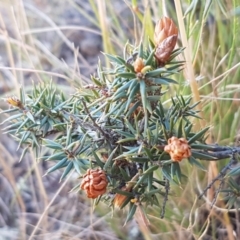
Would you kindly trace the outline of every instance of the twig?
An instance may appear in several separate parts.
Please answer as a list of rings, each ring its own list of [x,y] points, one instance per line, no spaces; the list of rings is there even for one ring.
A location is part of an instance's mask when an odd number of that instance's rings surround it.
[[[221,147],[217,147],[219,148],[214,149],[214,152],[204,151],[197,151],[200,153],[206,154],[210,156],[215,158],[216,159],[211,159],[208,161],[216,161],[227,158],[231,156],[233,151],[237,152],[235,153],[240,153],[240,147],[235,147],[227,150],[223,150],[222,152]],[[223,149],[226,147],[222,147]],[[205,160],[204,158],[203,160]]]
[[[96,122],[91,115],[88,108],[87,108],[86,104],[84,100],[82,100],[83,105],[87,114],[93,123],[94,126],[102,133],[105,138],[108,138],[108,136],[101,128]]]
[[[168,198],[170,187],[169,180],[165,179],[165,194],[164,196],[162,209],[161,213],[160,218],[164,218],[166,206],[167,200],[168,202]]]
[[[230,161],[220,172],[217,177],[214,178],[208,186],[204,189],[202,193],[200,194],[199,199],[201,199],[203,195],[207,192],[207,190],[211,188],[217,180],[220,180],[222,182],[228,170],[232,168],[230,167],[237,162],[236,155],[238,152],[236,148],[235,148],[231,150],[231,154],[232,156]],[[221,184],[220,182],[220,186],[221,188]]]
[[[214,197],[211,204],[210,208],[212,209],[215,204],[217,200],[217,198],[223,186],[224,182],[224,178],[223,177],[219,185],[219,186],[214,195]]]
[[[85,122],[81,119],[70,113],[66,111],[63,111],[65,115],[68,115],[70,119],[70,121],[73,125],[73,123],[82,127],[86,130],[96,131],[97,129],[96,127],[89,123]]]

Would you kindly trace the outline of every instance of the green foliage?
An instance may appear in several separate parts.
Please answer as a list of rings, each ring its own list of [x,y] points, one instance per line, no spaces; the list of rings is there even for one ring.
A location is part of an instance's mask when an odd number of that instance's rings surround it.
[[[33,108],[30,100],[27,96],[24,100],[25,94],[22,90],[20,98],[26,109],[11,108],[5,111],[7,127],[5,128],[5,132],[9,132],[13,137],[19,141],[19,147],[23,147],[22,155],[20,161],[29,149],[33,148],[38,158],[41,156],[40,151],[43,147],[43,142],[49,150],[46,156],[42,157],[43,160],[49,159],[53,163],[57,164],[62,160],[64,161],[54,168],[65,166],[59,170],[64,172],[61,177],[61,181],[70,171],[75,169],[71,152],[75,150],[75,147],[70,147],[68,152],[66,149],[72,139],[74,145],[74,141],[70,130],[72,121],[78,119],[77,115],[82,114],[86,108],[82,105],[81,98],[84,95],[86,105],[95,117],[96,121],[99,119],[99,116],[103,116],[103,119],[110,117],[111,119],[115,115],[118,122],[112,127],[114,132],[121,135],[121,139],[116,139],[116,146],[124,146],[124,149],[116,149],[116,153],[122,152],[123,153],[132,150],[138,153],[138,149],[142,153],[144,149],[144,156],[138,155],[126,156],[129,162],[145,168],[144,173],[140,172],[140,178],[144,175],[142,182],[139,183],[138,187],[149,182],[147,190],[151,188],[154,178],[154,184],[157,188],[142,194],[140,199],[143,203],[150,203],[159,201],[159,205],[163,206],[168,194],[167,191],[168,178],[171,183],[169,193],[171,196],[165,215],[166,219],[172,219],[169,221],[161,221],[157,216],[159,216],[159,208],[148,208],[148,211],[154,211],[154,213],[151,212],[151,231],[156,226],[157,232],[164,238],[165,231],[167,238],[175,239],[179,239],[182,234],[179,230],[180,226],[184,233],[187,229],[187,234],[202,238],[206,235],[210,235],[213,238],[219,238],[216,235],[219,227],[219,223],[215,223],[213,217],[210,224],[206,224],[208,221],[203,224],[204,218],[202,212],[202,201],[193,202],[195,195],[197,186],[200,193],[201,191],[200,187],[207,181],[211,181],[212,175],[205,172],[201,172],[192,167],[189,163],[201,169],[206,171],[206,161],[204,164],[197,158],[203,158],[207,159],[206,153],[210,159],[215,156],[215,160],[227,158],[217,164],[212,164],[208,166],[208,171],[215,173],[229,162],[229,156],[231,156],[232,148],[224,149],[217,145],[209,145],[203,144],[205,136],[211,136],[210,141],[232,146],[233,142],[238,139],[239,117],[240,112],[239,103],[239,51],[236,50],[239,45],[239,37],[237,37],[239,32],[239,4],[237,0],[229,1],[197,1],[199,0],[188,1],[174,1],[175,5],[171,2],[161,1],[151,1],[146,5],[144,1],[136,0],[132,0],[132,17],[126,19],[125,11],[129,10],[127,7],[123,12],[114,6],[115,1],[98,1],[90,0],[92,11],[85,11],[85,7],[77,5],[73,0],[69,2],[98,29],[100,29],[103,42],[104,50],[112,54],[119,53],[128,39],[132,42],[133,38],[138,45],[141,40],[146,47],[148,38],[152,36],[153,22],[158,20],[162,16],[166,15],[172,16],[179,27],[182,23],[183,32],[180,31],[181,37],[185,30],[190,44],[185,45],[187,51],[189,51],[192,57],[190,61],[192,62],[194,71],[193,76],[189,78],[192,79],[196,76],[196,81],[198,78],[197,91],[200,91],[202,106],[197,110],[201,109],[204,117],[208,125],[212,126],[209,130],[205,129],[201,141],[194,142],[195,137],[198,136],[198,128],[190,114],[182,120],[173,125],[173,118],[167,123],[163,120],[164,124],[169,124],[168,129],[174,129],[175,136],[180,137],[185,137],[185,133],[192,133],[192,136],[189,136],[188,141],[194,141],[191,144],[193,155],[189,159],[179,163],[173,163],[167,153],[163,152],[163,149],[159,149],[158,155],[162,153],[160,160],[151,162],[148,160],[154,154],[154,150],[148,151],[148,148],[139,148],[136,135],[140,129],[144,131],[145,123],[143,119],[143,111],[141,111],[142,103],[141,95],[136,104],[131,104],[127,110],[126,98],[123,101],[125,105],[121,111],[118,108],[122,106],[121,95],[115,102],[107,103],[106,98],[104,89],[100,91],[101,87],[107,85],[99,82],[101,72],[104,71],[99,66],[100,71],[96,77],[92,77],[93,83],[100,87],[87,90],[79,89],[72,99],[68,99],[69,104],[64,111],[58,111],[67,117],[53,126],[52,122],[57,120],[53,113],[46,115],[45,110],[43,115],[38,117]],[[7,65],[2,65],[3,73],[2,84],[6,90],[10,85],[12,90],[17,90],[20,82],[22,85],[22,76],[26,77],[26,84],[28,77],[24,74],[30,72],[40,80],[47,79],[50,74],[54,82],[56,76],[60,76],[68,82],[68,86],[71,87],[73,83],[79,86],[82,79],[84,79],[77,70],[80,66],[69,66],[58,58],[60,49],[62,46],[61,41],[67,44],[74,53],[78,53],[78,49],[74,48],[68,39],[64,36],[65,32],[61,32],[62,26],[56,31],[57,25],[53,27],[54,34],[60,36],[60,42],[58,37],[54,38],[53,47],[51,54],[46,48],[44,43],[40,40],[47,40],[44,28],[40,29],[41,24],[37,24],[42,20],[46,23],[45,27],[51,31],[51,28],[46,21],[47,18],[57,24],[59,22],[55,18],[55,14],[46,14],[44,17],[44,12],[34,11],[43,17],[34,16],[32,19],[32,14],[25,13],[24,9],[11,5],[9,9],[9,17],[14,12],[17,20],[9,24],[8,17],[3,19],[3,25],[12,26],[23,35],[20,46],[18,35],[10,34],[8,38],[8,26],[2,34],[2,41],[7,45],[8,56]],[[176,93],[180,99],[183,94],[183,100],[189,99],[184,96],[194,95],[189,87],[188,80],[190,71],[187,67],[185,74],[174,74],[174,78],[180,84],[170,84],[166,86],[162,75],[159,83],[161,83],[161,104],[158,105],[159,111],[163,111],[162,119],[170,107],[175,111],[170,97]],[[100,148],[86,156],[83,154],[82,159],[87,161],[85,165],[81,160],[82,166],[76,168],[77,171],[81,170],[83,174],[85,168],[99,166],[106,169],[112,185],[117,185],[120,180],[112,179],[112,175],[109,174],[109,167],[111,168],[112,164],[118,161],[122,162],[121,158],[117,159],[117,156],[113,155],[108,161],[107,166],[105,163],[109,156],[108,151],[108,146]],[[238,206],[239,195],[237,187],[238,183],[239,168],[237,165],[227,169],[228,173],[218,178],[216,184],[220,180],[220,185],[224,185],[224,189],[219,191],[221,196],[224,196],[226,201],[230,200],[227,206],[230,208]],[[125,205],[129,206],[130,210],[136,208],[135,204],[129,201],[133,198],[134,193],[121,190],[121,186],[126,182],[131,182],[131,176],[135,173],[130,166],[122,163],[121,167],[115,167],[114,174],[120,174],[123,181],[113,190],[109,187],[110,194],[106,194],[104,197],[116,196],[113,193],[120,193],[128,197]],[[39,126],[35,125],[34,129],[27,127],[34,123],[36,117],[38,119],[35,123],[42,121],[45,116],[45,119],[50,118],[50,126],[54,131],[48,131],[48,126],[45,124],[46,130],[44,135],[42,128],[38,134]],[[82,120],[81,124],[88,125],[89,132],[94,128],[93,132],[97,131],[99,139],[102,135],[101,130],[97,130],[87,114],[83,114],[80,118]],[[123,55],[116,64],[121,65],[122,61],[126,63],[128,59],[131,66],[136,56],[131,59],[131,54],[126,50]],[[163,143],[162,145],[166,144],[166,140],[168,137],[168,131],[157,120],[156,125],[156,129],[162,129]],[[133,67],[128,65],[131,69],[124,70],[120,73],[122,77],[130,76],[128,80],[132,80]],[[116,74],[108,75],[106,69],[104,70],[108,86],[116,80]],[[228,230],[230,239],[233,231],[228,227],[230,218],[225,221],[223,228],[221,224],[221,231]],[[153,169],[156,165],[159,168],[147,175],[145,171],[149,166],[144,163],[148,162]],[[119,231],[119,223],[113,227],[123,239],[127,238],[123,231]],[[155,96],[147,95],[147,101],[153,104],[153,112],[155,112],[155,103],[152,98]],[[92,147],[92,142],[86,134],[83,146],[88,147],[87,140]],[[123,123],[123,117],[125,129],[114,129],[118,123]],[[140,124],[138,129],[135,129],[135,123],[132,119],[128,120],[131,115]],[[114,62],[106,53],[106,66],[110,67],[109,61]],[[136,84],[136,80],[132,82],[137,85],[132,94],[131,99],[135,96],[136,92],[140,84]],[[159,132],[155,131],[152,142],[157,142]],[[5,69],[9,67],[9,74],[15,78],[5,77]],[[56,8],[65,8],[66,4],[64,1]],[[183,124],[187,125],[185,121],[190,121],[190,123],[183,132]],[[130,98],[131,91],[124,90],[123,96],[127,93]],[[100,122],[96,124],[101,126],[105,132],[105,125]],[[136,53],[143,51],[143,47],[139,50],[132,47]],[[148,110],[150,109],[147,104],[148,118],[153,117]],[[184,13],[184,17],[177,15],[182,9]],[[177,105],[181,105],[175,96],[173,99]],[[26,124],[22,130],[16,131],[22,124]],[[190,215],[186,217],[186,209],[190,210]],[[45,202],[45,192],[40,193]],[[182,181],[181,187],[178,187],[180,177]],[[200,214],[196,220],[195,216],[198,210]],[[222,150],[222,153],[217,155],[217,149]],[[26,20],[22,21],[22,16],[27,16]],[[152,51],[150,46],[144,51]],[[171,62],[168,62],[168,67],[168,71],[171,66]],[[74,126],[80,129],[79,122]],[[85,31],[92,30],[84,26]],[[116,111],[120,111],[120,115],[116,116]],[[3,171],[9,173],[3,165]],[[46,83],[42,88],[49,88]],[[129,146],[135,141],[136,146]],[[151,198],[152,191],[155,195],[154,198]],[[155,71],[154,69],[149,69],[145,72],[151,71]],[[157,71],[164,71],[164,69],[155,69]],[[215,212],[218,216],[218,220],[220,211]],[[98,111],[98,116],[92,111]],[[67,143],[67,133],[70,137]],[[39,230],[39,224],[34,228]],[[177,2],[182,6],[176,7]],[[176,56],[172,52],[172,59]],[[193,115],[197,117],[195,109]],[[46,59],[48,63],[46,68],[45,63]],[[96,67],[91,64],[92,70]],[[174,216],[174,225],[171,221]],[[60,68],[63,73],[59,75]],[[36,29],[39,34],[34,34]],[[88,1],[82,4],[86,6]],[[125,24],[130,20],[131,24]],[[125,85],[125,83],[119,82],[119,84]],[[152,134],[153,129],[148,131]],[[4,158],[4,161],[8,161],[9,159]],[[98,198],[96,203],[102,199]],[[116,59],[119,56],[112,56]],[[152,126],[155,120],[151,121]],[[118,222],[121,218],[118,215]],[[112,225],[113,222],[111,218],[110,222]],[[5,57],[3,52],[3,62]],[[30,103],[29,109],[26,107]],[[111,108],[112,113],[107,108]],[[105,155],[106,160],[102,160]],[[207,192],[204,190],[202,195]],[[161,225],[160,230],[157,226]],[[78,143],[75,144],[77,149]],[[181,41],[177,43],[181,45]],[[154,55],[154,51],[150,52]],[[54,85],[52,89],[56,89]],[[34,94],[30,93],[30,97]],[[107,113],[104,115],[105,109]],[[137,150],[133,149],[137,146]],[[163,161],[164,165],[160,165]],[[16,89],[13,89],[13,84]],[[60,92],[57,89],[58,95]],[[80,134],[77,131],[76,135]],[[51,148],[47,147],[50,144]],[[174,194],[177,197],[174,199]],[[218,205],[218,200],[215,205]],[[235,209],[236,213],[239,210]],[[21,228],[21,233],[24,232]],[[113,69],[108,71],[115,71]],[[108,14],[102,14],[103,12]],[[59,16],[62,18],[62,14]],[[176,51],[176,55],[179,53]],[[74,128],[73,132],[76,132]],[[127,215],[130,217],[133,215]],[[99,111],[96,106],[100,109]],[[142,206],[147,206],[144,204]]]
[[[101,168],[106,172],[109,181],[108,192],[121,194],[128,196],[124,206],[130,204],[130,209],[127,220],[131,219],[136,210],[136,205],[131,203],[131,199],[135,199],[142,204],[160,206],[158,194],[164,197],[170,191],[166,188],[168,182],[179,185],[182,177],[186,177],[181,170],[181,164],[172,160],[168,153],[163,150],[168,143],[168,139],[173,136],[186,139],[191,147],[192,155],[188,158],[189,163],[203,169],[203,167],[197,159],[204,159],[215,160],[216,158],[207,152],[208,147],[205,143],[204,136],[208,128],[203,129],[197,133],[193,129],[193,117],[198,118],[197,112],[194,108],[197,104],[191,104],[191,98],[186,99],[181,96],[172,97],[168,104],[163,104],[160,97],[167,92],[167,85],[177,83],[169,77],[173,74],[177,74],[183,63],[173,60],[183,49],[178,49],[173,52],[169,62],[162,66],[158,66],[154,56],[154,45],[149,41],[149,47],[145,50],[141,44],[138,48],[127,46],[128,51],[124,53],[124,58],[106,54],[112,63],[112,69],[105,69],[99,64],[97,77],[92,77],[93,84],[85,86],[85,89],[80,89],[68,99],[51,83],[42,84],[33,87],[32,93],[26,96],[21,94],[22,108],[15,107],[9,111],[18,112],[12,115],[3,122],[8,122],[5,132],[14,136],[19,142],[19,146],[25,147],[24,155],[29,147],[34,149],[37,157],[42,146],[48,148],[49,155],[41,158],[46,161],[56,161],[55,165],[48,169],[46,175],[63,167],[63,171],[60,181],[66,177],[73,169],[80,175],[89,168]],[[142,59],[144,66],[141,72],[135,72],[134,63],[138,57]],[[130,191],[125,191],[121,188],[128,183],[132,184]],[[100,199],[109,200],[109,196],[106,194]],[[155,173],[160,177],[156,178]]]

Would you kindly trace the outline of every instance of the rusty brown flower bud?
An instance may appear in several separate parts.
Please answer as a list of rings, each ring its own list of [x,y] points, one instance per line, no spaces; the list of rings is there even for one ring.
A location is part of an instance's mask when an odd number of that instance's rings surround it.
[[[178,35],[178,29],[174,23],[173,20],[167,17],[163,17],[165,18],[160,19],[156,25],[155,27],[154,38],[155,45],[157,46],[160,44],[167,38],[174,35]]]
[[[155,53],[155,57],[161,65],[165,63],[168,61],[175,46],[177,41],[177,35],[173,35],[165,39],[161,44],[157,46]]]
[[[100,169],[88,169],[86,174],[84,176],[83,174],[83,179],[81,184],[80,187],[81,189],[86,191],[88,199],[89,198],[96,198],[106,192],[108,183],[106,175],[104,171]]]
[[[125,195],[117,193],[116,194],[113,201],[113,205],[116,207],[122,208],[122,207],[125,202],[129,197]],[[135,183],[139,178],[139,173],[137,173],[126,185],[121,188],[121,190],[127,192],[131,192],[133,188]]]
[[[134,64],[134,70],[136,73],[140,73],[142,69],[143,69],[145,65],[144,64],[143,59],[138,57],[135,61]]]
[[[14,97],[10,97],[6,99],[7,103],[15,107],[17,107],[21,109],[24,109],[24,107],[22,103],[18,98]]]
[[[158,23],[156,24],[155,29],[154,36],[154,40],[156,47],[155,57],[159,63],[159,64],[163,64],[168,61],[172,52],[175,47],[177,41],[178,35],[178,30],[172,19],[165,17],[161,19],[160,19]]]
[[[164,151],[168,152],[170,155],[172,160],[175,161],[180,162],[183,158],[187,158],[191,156],[191,148],[188,143],[187,140],[183,138],[171,137],[172,138],[168,139],[168,145],[165,146]]]
[[[121,208],[126,200],[127,200],[128,196],[117,193],[116,194],[113,201],[113,205],[116,207]],[[132,188],[133,187],[127,186],[125,186],[120,189],[123,191],[130,192]]]

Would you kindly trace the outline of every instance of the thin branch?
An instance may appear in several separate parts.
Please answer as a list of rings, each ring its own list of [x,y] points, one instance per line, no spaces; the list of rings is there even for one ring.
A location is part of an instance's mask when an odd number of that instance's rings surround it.
[[[84,100],[82,100],[83,105],[87,114],[93,123],[94,126],[102,133],[105,138],[108,138],[108,136],[96,122],[91,115],[88,108],[87,108],[86,104]]]
[[[230,162],[222,169],[218,175],[218,176],[215,177],[208,185],[203,191],[200,195],[199,198],[200,200],[203,196],[207,191],[209,189],[213,186],[216,181],[220,180],[222,182],[228,170],[232,168],[230,167],[237,162],[237,153],[238,153],[236,149],[232,149],[231,156],[232,154]],[[221,184],[220,182],[220,186],[221,188]]]
[[[217,147],[213,149],[212,148],[210,152],[208,151],[197,151],[200,153],[206,154],[210,156],[215,158],[216,159],[211,159],[208,161],[217,161],[222,159],[229,158],[231,155],[232,157],[233,152],[238,153],[240,154],[240,147],[232,147],[234,148],[224,147],[219,146]],[[201,160],[206,160],[204,159],[198,159]],[[213,151],[215,152],[212,152]]]
[[[165,193],[163,201],[162,211],[161,212],[160,218],[164,218],[166,205],[168,200],[168,197],[170,189],[170,184],[168,179],[165,179]]]
[[[224,182],[224,178],[222,178],[220,183],[214,195],[214,199],[212,201],[210,209],[211,208],[212,209],[215,204],[217,200],[217,198],[223,186],[225,181]]]

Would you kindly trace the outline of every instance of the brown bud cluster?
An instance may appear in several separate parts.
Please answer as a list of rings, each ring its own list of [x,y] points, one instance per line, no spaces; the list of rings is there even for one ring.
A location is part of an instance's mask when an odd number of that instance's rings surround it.
[[[178,35],[178,29],[172,20],[173,19],[167,18],[169,17],[165,17],[161,19],[160,19],[156,25],[155,28],[154,36],[154,40],[156,47],[155,57],[159,63],[159,64],[163,64],[167,62],[169,59],[172,52],[175,47],[177,41]]]
[[[108,183],[106,175],[104,171],[100,169],[88,169],[86,173],[83,177],[82,183],[81,183],[80,187],[81,189],[86,191],[88,199],[89,198],[96,198],[106,192]]]
[[[138,57],[135,61],[134,64],[134,70],[136,73],[140,73],[142,69],[143,69],[145,65],[144,64],[143,59]]]
[[[168,139],[168,145],[165,146],[164,151],[170,154],[172,160],[175,161],[180,162],[183,158],[187,158],[191,156],[191,148],[188,143],[187,140],[183,138],[171,137],[172,138]]]

